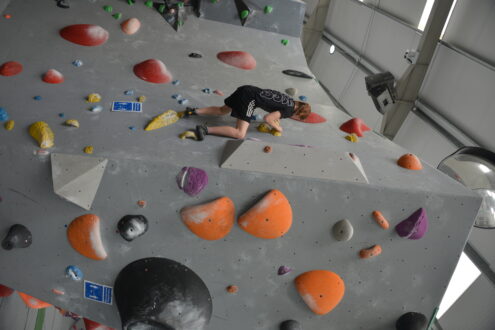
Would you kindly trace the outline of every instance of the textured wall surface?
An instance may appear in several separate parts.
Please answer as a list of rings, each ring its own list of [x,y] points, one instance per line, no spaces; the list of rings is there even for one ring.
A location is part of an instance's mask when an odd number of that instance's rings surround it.
[[[0,282],[36,297],[92,319],[118,328],[120,324],[117,307],[82,299],[83,285],[65,277],[64,268],[73,263],[82,269],[87,280],[112,286],[116,276],[125,265],[139,258],[161,256],[179,261],[194,270],[206,283],[213,298],[213,316],[208,329],[276,329],[279,323],[288,318],[298,319],[306,329],[392,329],[396,319],[405,311],[417,311],[429,315],[439,303],[475,217],[480,201],[474,194],[427,165],[419,173],[396,167],[395,160],[408,151],[369,131],[359,143],[348,142],[338,127],[349,118],[336,109],[316,81],[285,76],[280,71],[288,68],[309,72],[299,39],[189,16],[183,29],[177,33],[154,11],[139,1],[132,7],[123,1],[72,1],[70,9],[60,9],[50,0],[17,0],[8,7],[14,19],[0,21],[0,42],[7,50],[0,53],[0,62],[15,60],[24,64],[24,70],[20,75],[0,78],[0,104],[16,122],[13,132],[0,128],[0,235],[4,235],[13,223],[22,223],[32,231],[34,243],[28,248],[9,251],[0,250]],[[315,111],[327,118],[327,123],[311,125],[286,119],[282,121],[284,136],[277,137],[257,132],[252,124],[247,136],[269,143],[301,144],[343,152],[352,152],[359,156],[370,184],[357,184],[218,168],[226,138],[208,136],[204,142],[177,139],[178,134],[202,122],[212,125],[235,123],[232,118],[195,117],[149,133],[142,129],[152,117],[168,109],[183,109],[170,95],[181,93],[193,106],[222,105],[222,96],[202,93],[203,88],[222,89],[227,95],[244,83],[280,90],[293,86],[309,99]],[[108,158],[109,162],[91,211],[102,219],[102,238],[109,256],[104,262],[87,259],[71,248],[66,237],[66,225],[86,211],[53,194],[49,157],[37,155],[38,146],[28,134],[27,127],[37,120],[45,120],[55,132],[55,147],[49,151],[82,155],[83,146],[94,145],[94,156]],[[248,235],[236,225],[226,238],[218,241],[204,241],[195,236],[180,222],[179,211],[182,207],[206,202],[228,195],[235,203],[238,216],[269,190],[280,189],[292,204],[294,222],[290,231],[280,239],[264,240]],[[343,301],[328,316],[315,316],[298,296],[292,281],[297,275],[312,269],[328,269],[342,276],[347,288]],[[392,230],[382,231],[371,217],[371,212],[379,208],[394,225],[422,206],[430,217],[430,230],[421,241],[401,239]],[[63,40],[57,33],[64,26],[78,23],[99,24],[110,32],[109,42],[99,47],[82,47]],[[161,58],[180,85],[154,85],[138,79],[132,72],[133,65],[149,58]],[[209,186],[193,199],[177,188],[175,177],[183,166],[200,167],[209,173]],[[150,220],[150,231],[129,243],[116,232],[117,221],[126,214],[143,214]],[[257,69],[248,72],[228,66],[216,59],[217,51],[247,50],[257,59]],[[109,3],[124,17],[138,17],[143,27],[136,35],[128,36],[120,32],[119,22],[101,8]],[[147,95],[142,114],[110,112],[111,101],[133,100],[140,95]],[[350,242],[338,242],[330,234],[332,225],[343,218],[349,219],[354,226],[355,235]],[[59,85],[44,84],[39,77],[51,67],[65,74],[65,82]],[[90,112],[84,98],[91,92],[101,93],[104,110],[98,114]],[[358,256],[359,249],[381,244],[384,252],[376,258],[361,261]],[[76,130],[61,125],[67,118],[77,118],[82,126]],[[294,271],[284,276],[276,275],[279,265],[289,265]],[[224,288],[231,284],[239,286],[239,292],[232,296]],[[191,52],[203,53],[201,60],[186,57]],[[147,200],[148,206],[142,210],[135,204],[139,200]],[[85,64],[77,69],[70,62],[80,58]],[[57,296],[50,291],[54,288],[65,290],[65,295]],[[135,89],[135,96],[124,96],[123,91]],[[286,47],[279,42],[282,38],[290,40]],[[32,100],[35,95],[43,96],[41,101]]]

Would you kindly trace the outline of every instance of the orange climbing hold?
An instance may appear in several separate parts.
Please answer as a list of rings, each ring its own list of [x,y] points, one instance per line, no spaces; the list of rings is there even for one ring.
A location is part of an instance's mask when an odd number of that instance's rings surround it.
[[[226,236],[233,227],[235,214],[235,209],[233,201],[227,197],[222,197],[209,203],[183,208],[181,211],[181,218],[185,225],[196,235],[206,240],[217,240]]]
[[[73,220],[70,224],[67,230],[67,235],[69,242],[74,249],[81,254],[89,258],[96,260],[106,260],[107,254],[103,245],[100,232],[100,221],[99,217],[93,214],[85,214]]]
[[[359,137],[363,137],[363,133],[371,130],[364,122],[362,119],[358,118],[353,118],[348,121],[344,123],[340,126],[340,130],[350,134],[354,133]]]
[[[365,259],[377,256],[381,254],[382,253],[382,249],[380,245],[377,244],[370,247],[371,248],[362,249],[359,253],[360,258]]]
[[[327,270],[312,270],[299,275],[295,280],[295,286],[301,297],[308,306],[315,314],[322,315],[329,313],[339,304],[343,297],[345,292],[345,284],[341,277],[335,273]]]
[[[238,286],[234,285],[230,285],[226,288],[227,292],[234,294],[232,293],[237,293],[239,289]]]
[[[83,318],[86,330],[115,330],[115,329],[88,319],[87,318]]]
[[[280,190],[271,190],[256,204],[245,213],[239,217],[238,222],[241,228],[247,232],[259,238],[270,239],[278,238],[288,232],[292,224],[292,209],[290,204],[285,195]]]
[[[418,157],[413,154],[409,153],[405,154],[398,159],[397,164],[402,167],[411,170],[420,170],[423,168],[421,162]]]
[[[373,217],[377,223],[381,228],[386,230],[387,229],[389,228],[389,224],[388,220],[383,216],[383,214],[379,211],[376,210],[372,212]]]
[[[21,292],[18,292],[19,295],[24,302],[29,308],[36,309],[40,309],[52,306],[51,304],[44,302],[38,299]]]

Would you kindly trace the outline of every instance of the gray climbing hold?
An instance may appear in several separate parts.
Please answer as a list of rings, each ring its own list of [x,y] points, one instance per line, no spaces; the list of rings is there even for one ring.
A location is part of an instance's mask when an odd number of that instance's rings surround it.
[[[302,326],[298,321],[294,320],[285,320],[287,321],[283,321],[280,325],[280,330],[303,330]]]
[[[136,238],[145,234],[148,229],[148,221],[144,216],[140,215],[126,215],[119,221],[118,225],[118,229],[119,233],[125,240],[130,241],[134,240]]]
[[[298,90],[295,88],[288,88],[284,91],[290,96],[293,96],[297,94]]]
[[[11,226],[6,236],[2,242],[2,247],[6,250],[10,250],[14,248],[25,248],[30,246],[32,242],[32,235],[30,231],[24,226],[20,224],[16,224]]]
[[[345,219],[343,219],[334,224],[332,231],[334,238],[339,241],[348,241],[352,238],[353,234],[353,227],[349,220]]]
[[[397,320],[396,325],[396,330],[424,330],[428,322],[426,316],[420,313],[414,312],[408,312],[404,314]]]

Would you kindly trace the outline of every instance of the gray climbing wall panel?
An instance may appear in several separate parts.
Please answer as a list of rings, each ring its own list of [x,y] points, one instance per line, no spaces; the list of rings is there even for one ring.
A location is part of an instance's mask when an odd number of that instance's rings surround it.
[[[28,248],[9,251],[0,250],[0,283],[118,329],[121,323],[115,306],[83,299],[83,284],[66,278],[64,271],[68,265],[76,264],[84,271],[86,280],[112,286],[116,276],[125,265],[139,258],[160,256],[181,262],[196,272],[208,286],[213,298],[213,316],[208,329],[223,330],[277,329],[278,323],[288,318],[298,319],[306,329],[393,329],[394,322],[403,312],[413,310],[429,315],[439,303],[465,242],[480,203],[479,197],[428,165],[420,172],[404,170],[395,164],[396,159],[407,151],[371,131],[357,143],[348,142],[338,127],[349,118],[336,109],[316,81],[285,76],[280,72],[288,68],[308,72],[299,38],[283,36],[291,41],[286,47],[280,44],[280,34],[190,17],[178,34],[154,11],[139,1],[132,7],[124,1],[71,1],[71,9],[59,9],[52,0],[16,0],[6,8],[16,19],[0,20],[0,42],[9,51],[0,53],[0,62],[15,60],[24,64],[24,71],[18,76],[0,78],[0,104],[16,122],[13,132],[0,128],[0,235],[4,235],[13,223],[22,223],[33,233],[33,244]],[[188,99],[191,106],[222,104],[222,96],[202,93],[202,88],[221,89],[228,95],[244,83],[280,90],[295,86],[307,98],[315,111],[328,119],[326,123],[312,125],[286,119],[282,121],[284,136],[276,137],[258,132],[251,126],[247,135],[268,144],[302,144],[337,152],[351,152],[359,155],[370,185],[219,168],[226,138],[208,136],[204,142],[177,139],[178,134],[203,122],[213,125],[235,124],[232,118],[195,117],[149,133],[142,129],[150,119],[168,109],[183,109],[171,96],[178,92]],[[87,212],[53,193],[50,157],[39,153],[37,143],[27,134],[27,127],[36,120],[45,120],[55,133],[55,146],[50,152],[81,155],[85,146],[94,145],[95,156],[109,160],[90,212],[101,217],[102,238],[109,257],[101,262],[87,259],[72,249],[66,238],[66,226],[75,218]],[[292,229],[280,239],[262,240],[248,235],[236,225],[224,240],[204,241],[195,236],[182,224],[179,214],[181,208],[206,202],[228,195],[235,203],[238,216],[271,189],[280,189],[291,203],[294,216]],[[297,275],[312,269],[328,269],[340,275],[346,283],[346,293],[340,305],[327,316],[314,316],[299,297],[292,282]],[[394,226],[420,207],[425,207],[431,221],[429,231],[421,241],[402,240],[392,230],[384,231],[372,219],[371,212],[379,208]],[[110,32],[110,40],[104,45],[93,48],[71,44],[58,36],[59,28],[76,23],[99,24]],[[154,85],[138,79],[132,73],[133,65],[149,58],[160,58],[180,84]],[[209,186],[193,199],[177,188],[175,177],[183,166],[196,166],[209,172]],[[117,222],[126,214],[143,214],[149,221],[150,228],[146,234],[128,243],[116,231]],[[247,50],[257,59],[257,69],[248,72],[228,66],[216,60],[216,53],[226,50]],[[101,9],[104,4],[110,5],[125,18],[136,17],[142,21],[142,29],[134,36],[124,35],[119,28],[120,21]],[[110,111],[111,101],[131,101],[140,95],[148,96],[141,113],[116,113]],[[354,237],[348,242],[338,242],[330,235],[333,223],[348,218],[354,226]],[[65,74],[65,83],[58,85],[41,83],[40,75],[51,67]],[[96,91],[103,96],[101,113],[91,113],[84,97]],[[383,249],[381,256],[366,260],[358,259],[359,250],[379,243]],[[283,276],[276,275],[279,265],[289,265],[295,271]],[[68,118],[78,119],[81,127],[76,129],[61,125]],[[239,286],[239,292],[233,296],[224,290],[230,283]],[[201,60],[186,57],[191,51],[203,54]],[[70,62],[80,58],[85,64],[77,69]],[[53,295],[51,288],[65,289],[65,295]],[[142,209],[135,204],[139,200],[147,200],[147,207]],[[135,90],[134,96],[126,96],[123,91]],[[35,95],[43,96],[40,101],[32,100]]]

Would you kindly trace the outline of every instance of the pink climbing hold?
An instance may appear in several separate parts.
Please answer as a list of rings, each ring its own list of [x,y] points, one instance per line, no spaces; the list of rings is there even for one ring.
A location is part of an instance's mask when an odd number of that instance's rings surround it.
[[[362,119],[358,118],[353,118],[348,121],[344,123],[340,126],[340,130],[350,134],[355,133],[358,137],[363,137],[363,133],[371,130],[364,122]]]
[[[109,33],[103,28],[101,26],[88,24],[77,24],[75,25],[71,25],[64,28],[59,32],[62,37],[70,42],[84,46],[98,46],[103,44],[107,41],[109,37]]]
[[[249,53],[242,51],[224,51],[226,52],[221,52],[217,54],[217,58],[221,61],[229,65],[245,70],[252,70],[256,68],[256,61],[254,57]]]
[[[54,69],[50,69],[42,76],[42,80],[47,83],[54,84],[58,84],[64,82],[64,78],[62,74],[58,71]]]
[[[125,20],[121,25],[121,29],[125,34],[130,35],[137,33],[141,26],[141,25],[140,21],[136,18],[132,18]]]
[[[428,229],[428,224],[429,222],[428,217],[424,208],[420,208],[412,214],[406,219],[402,221],[396,225],[395,229],[399,236],[414,240],[420,239],[424,236]]]
[[[213,91],[213,93],[220,96],[224,96],[225,95],[223,91],[217,89]]]
[[[171,74],[168,71],[164,63],[157,59],[149,59],[135,65],[133,70],[136,76],[143,80],[153,83],[169,83],[173,78]]]
[[[306,123],[316,124],[317,123],[323,123],[327,121],[324,117],[316,113],[312,112],[311,112],[309,116],[305,119],[304,120],[292,118],[291,116],[291,120],[292,119]]]
[[[22,64],[18,62],[14,61],[10,61],[3,63],[0,67],[0,75],[5,76],[13,76],[18,74],[22,72],[23,68]]]

